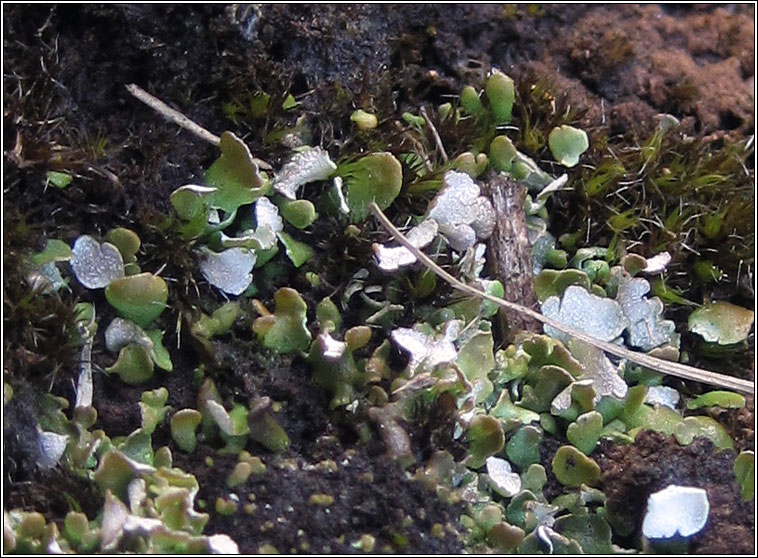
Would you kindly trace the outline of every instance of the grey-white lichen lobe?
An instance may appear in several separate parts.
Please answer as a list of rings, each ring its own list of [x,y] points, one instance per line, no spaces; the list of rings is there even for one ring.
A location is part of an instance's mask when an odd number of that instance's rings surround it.
[[[81,284],[87,288],[94,289],[107,287],[110,282],[125,276],[122,254],[114,245],[106,242],[100,243],[92,237],[87,235],[82,235],[76,240],[72,251],[73,255],[70,262],[74,273]]]
[[[664,489],[649,495],[647,507],[642,526],[642,534],[648,539],[668,539],[677,535],[684,537],[689,537],[701,531],[707,522],[710,506],[706,491],[700,488],[674,485],[669,485]]]
[[[486,459],[486,469],[492,489],[499,494],[505,497],[510,498],[516,495],[522,488],[522,483],[520,475],[512,471],[511,465],[507,460],[492,456]]]
[[[431,243],[438,234],[442,235],[453,250],[463,253],[474,246],[478,240],[486,239],[494,232],[495,222],[495,213],[491,202],[487,197],[480,195],[480,188],[468,174],[449,170],[444,176],[442,189],[430,204],[424,220],[408,232],[407,238],[416,247],[420,249]],[[403,266],[415,263],[416,259],[405,247],[389,248],[376,243],[373,247],[379,267],[386,271],[393,271]]]
[[[620,336],[629,323],[617,302],[611,299],[603,298],[590,293],[581,286],[571,285],[564,292],[562,298],[551,296],[542,304],[542,313],[546,316],[554,319],[569,327],[580,331],[603,341],[611,341]],[[545,332],[552,337],[562,340],[567,342],[567,335],[549,326],[545,326]]]
[[[277,206],[270,201],[268,197],[262,197],[256,201],[254,210],[257,228],[267,228],[275,233],[284,230],[284,225]]]
[[[112,352],[117,352],[123,347],[131,343],[135,343],[143,347],[149,351],[152,350],[154,345],[152,341],[139,326],[128,320],[116,317],[109,325],[105,332],[105,336],[106,348]]]
[[[462,172],[448,171],[445,175],[443,181],[443,187],[431,204],[427,213],[427,219],[433,219],[437,222],[440,232],[446,238],[453,249],[459,252],[463,252],[474,245],[477,238],[486,239],[492,234],[495,226],[495,214],[491,202],[485,197],[480,195],[480,188],[468,174]]]
[[[38,466],[44,469],[50,469],[56,466],[63,454],[69,441],[69,436],[46,431],[41,431],[38,426],[37,439],[38,453],[36,462]]]
[[[649,386],[647,392],[645,399],[645,403],[652,405],[660,405],[675,410],[681,398],[679,392],[674,388],[667,386]]]
[[[621,398],[627,396],[628,386],[620,374],[620,367],[613,364],[601,350],[587,343],[572,338],[568,343],[572,356],[581,363],[584,369],[581,379],[591,379],[596,393],[595,402],[597,403],[602,396],[609,396]]]
[[[409,353],[410,357],[408,369],[412,375],[422,366],[429,369],[439,364],[454,362],[458,354],[454,342],[458,337],[460,328],[458,322],[450,321],[445,326],[443,334],[439,336],[431,335],[415,329],[403,328],[398,328],[392,331],[391,338],[401,348]]]
[[[628,278],[622,277],[618,289],[617,300],[623,312],[630,323],[628,329],[630,345],[648,351],[670,341],[675,331],[674,321],[661,319],[664,308],[662,302],[656,297],[650,299],[644,298],[651,288],[647,280],[639,278]]]
[[[201,272],[208,282],[228,294],[239,295],[249,287],[252,281],[252,270],[256,260],[256,253],[246,248],[232,248],[216,253],[204,248],[199,252],[200,260],[199,264]]]
[[[386,247],[381,244],[374,244],[373,248],[379,267],[386,271],[394,271],[403,266],[409,265],[416,262],[416,257],[406,248],[402,246],[396,247]],[[409,241],[417,248],[422,249],[433,241],[438,232],[438,227],[437,222],[431,219],[427,219],[417,226],[411,229],[406,236]]]
[[[295,154],[292,158],[281,170],[277,175],[273,185],[274,189],[287,198],[292,200],[296,199],[297,191],[304,184],[321,180],[325,180],[330,177],[337,167],[323,148],[317,146]]]
[[[347,349],[347,343],[335,339],[328,333],[323,333],[317,336],[316,340],[323,358],[328,361],[336,362],[341,358]]]

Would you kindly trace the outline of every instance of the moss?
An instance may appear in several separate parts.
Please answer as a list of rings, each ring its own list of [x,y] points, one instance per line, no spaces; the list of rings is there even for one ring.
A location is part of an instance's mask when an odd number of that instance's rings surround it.
[[[619,141],[609,146],[609,151],[590,150],[589,161],[595,168],[583,170],[575,185],[584,199],[567,214],[566,230],[582,229],[590,209],[595,223],[608,223],[594,229],[589,237],[589,245],[607,245],[616,237],[615,242],[629,243],[644,237],[643,253],[649,256],[665,250],[672,254],[672,266],[689,264],[692,251],[705,252],[713,255],[711,265],[728,276],[736,277],[742,264],[753,250],[755,238],[750,229],[752,210],[752,171],[742,164],[752,156],[753,148],[742,141],[713,141],[702,137],[690,138],[679,127],[671,127],[662,120],[657,129],[641,142],[642,149],[634,149]],[[692,297],[702,283],[719,279],[717,274],[699,274],[667,278],[674,290],[680,290],[687,298]],[[618,197],[608,194],[620,188]]]

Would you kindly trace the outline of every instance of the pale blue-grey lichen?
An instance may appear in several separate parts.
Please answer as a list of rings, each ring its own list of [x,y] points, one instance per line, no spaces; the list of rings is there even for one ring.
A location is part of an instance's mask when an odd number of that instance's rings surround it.
[[[707,492],[702,488],[674,485],[670,485],[662,490],[651,494],[648,499],[646,512],[642,524],[642,534],[648,539],[669,539],[675,536],[687,538],[701,531],[707,522],[710,508]]]
[[[249,287],[252,281],[252,270],[256,260],[256,253],[243,247],[230,248],[218,253],[203,247],[198,253],[200,269],[203,275],[210,284],[226,293],[234,295],[240,295]]]
[[[106,242],[100,243],[92,237],[87,235],[81,235],[75,242],[73,248],[73,255],[70,261],[73,271],[80,283],[90,289],[106,288],[113,280],[124,277],[124,262],[121,254],[115,246]]]

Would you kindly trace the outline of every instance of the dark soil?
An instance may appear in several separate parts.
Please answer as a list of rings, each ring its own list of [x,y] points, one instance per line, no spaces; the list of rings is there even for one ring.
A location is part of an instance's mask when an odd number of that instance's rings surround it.
[[[463,545],[454,532],[460,510],[443,504],[391,462],[362,408],[354,416],[328,410],[329,395],[313,384],[305,363],[261,354],[250,327],[252,312],[248,307],[233,331],[214,343],[213,356],[196,346],[184,328],[181,351],[176,349],[177,313],[213,308],[218,297],[192,266],[191,248],[159,225],[169,210],[169,194],[179,185],[200,182],[217,149],[165,122],[129,95],[123,85],[136,82],[217,134],[228,128],[243,136],[255,155],[279,166],[289,149],[265,139],[274,124],[268,117],[231,119],[222,107],[265,89],[278,107],[289,91],[299,100],[311,128],[310,144],[336,149],[354,140],[347,115],[356,107],[372,109],[385,119],[422,102],[445,102],[467,83],[479,84],[493,65],[523,84],[544,80],[565,104],[581,109],[581,126],[634,140],[650,133],[659,112],[673,113],[695,134],[741,138],[754,133],[754,13],[751,5],[686,7],[574,5],[505,7],[500,5],[18,5],[4,6],[3,231],[4,377],[22,396],[4,411],[4,506],[38,510],[59,523],[67,510],[62,494],[74,494],[92,519],[100,500],[77,480],[34,469],[34,449],[21,442],[34,431],[34,393],[46,390],[71,398],[78,354],[65,341],[75,300],[103,300],[76,285],[43,312],[43,299],[27,298],[19,263],[21,255],[42,248],[47,237],[72,242],[79,234],[100,234],[115,226],[129,226],[143,239],[140,263],[146,272],[163,268],[175,305],[160,321],[176,369],[134,389],[105,374],[96,374],[94,399],[100,427],[112,438],[138,428],[140,392],[166,385],[173,410],[197,405],[192,371],[202,362],[227,400],[247,401],[263,395],[283,404],[277,418],[293,440],[289,452],[276,457],[254,446],[269,470],[235,490],[243,504],[255,493],[255,512],[223,517],[213,511],[216,497],[229,497],[225,481],[234,463],[205,445],[189,456],[173,446],[166,421],[154,434],[155,447],[170,445],[176,465],[197,476],[211,519],[205,533],[229,533],[247,554],[268,542],[282,552],[355,552],[351,544],[367,533],[376,537],[378,549],[422,553],[459,553]],[[608,504],[637,526],[646,495],[670,482],[706,487],[713,512],[707,529],[695,539],[692,549],[705,554],[753,550],[753,506],[741,503],[732,473],[733,454],[719,453],[702,440],[684,448],[661,436],[642,434],[634,446],[611,449],[600,461]],[[264,303],[278,285],[303,280],[302,272],[313,269],[336,283],[350,264],[320,262],[321,267],[296,271],[282,263],[283,272],[260,288]],[[413,441],[418,460],[425,459],[451,425],[447,418],[434,425],[420,421]],[[753,398],[747,410],[732,413],[727,421],[740,449],[754,449]],[[325,230],[322,246],[337,246],[351,258],[368,251],[368,244],[352,246]],[[48,169],[74,173],[75,183],[64,190],[44,186]],[[328,512],[306,503],[316,492],[335,497]],[[340,464],[337,474],[310,470],[326,458]],[[93,355],[100,369],[113,363],[111,355]],[[429,535],[435,522],[446,528],[443,539]],[[372,442],[359,442],[366,428],[374,434]]]
[[[324,439],[320,450],[337,464],[337,472],[329,472],[301,458],[264,457],[268,472],[261,476],[254,475],[242,486],[229,491],[225,481],[237,460],[213,455],[213,466],[197,465],[196,460],[214,452],[198,452],[189,459],[182,458],[175,463],[186,470],[193,470],[201,486],[199,495],[212,510],[216,497],[228,498],[231,493],[238,497],[240,512],[230,516],[214,514],[205,530],[210,533],[233,533],[242,551],[246,548],[254,550],[265,544],[272,545],[281,552],[340,554],[362,552],[354,546],[365,533],[375,537],[376,551],[412,552],[417,549],[436,554],[455,551],[458,546],[456,524],[463,507],[441,507],[436,496],[419,483],[409,479],[396,463],[383,454],[372,455],[363,448],[341,452],[335,450],[333,441]],[[309,503],[310,495],[330,495],[335,500],[328,508]],[[432,526],[438,522],[444,529],[442,538],[432,536]],[[252,503],[252,508],[243,512],[244,506]]]

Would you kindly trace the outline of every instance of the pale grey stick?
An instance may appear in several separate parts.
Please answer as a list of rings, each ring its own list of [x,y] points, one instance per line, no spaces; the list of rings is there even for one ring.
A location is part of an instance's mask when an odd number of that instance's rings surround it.
[[[444,162],[447,163],[448,161],[448,157],[441,139],[433,123],[427,113],[425,107],[421,106],[420,112],[425,121],[429,127],[435,140],[435,142]]]
[[[129,84],[125,87],[133,96],[147,105],[157,112],[205,141],[217,146],[220,144],[220,138],[196,123],[180,112],[170,107],[164,102],[150,94],[140,87],[135,84]]]
[[[674,362],[662,360],[643,353],[634,352],[620,346],[605,342],[568,327],[531,309],[486,293],[463,283],[440,267],[424,253],[412,244],[408,240],[390,221],[376,203],[372,202],[369,209],[386,230],[390,232],[398,242],[406,248],[428,268],[455,288],[472,296],[487,300],[507,309],[532,318],[613,355],[623,358],[661,373],[668,374],[689,380],[697,381],[726,388],[745,393],[752,394],[755,388],[753,382]]]

